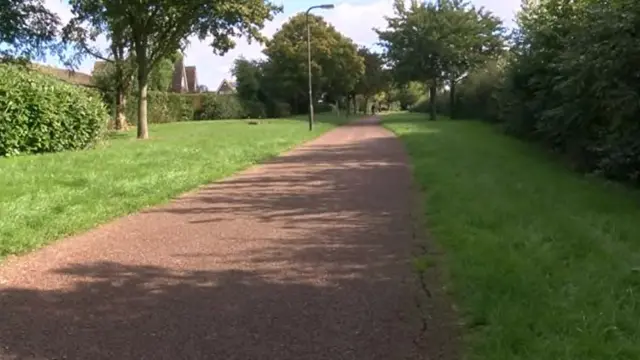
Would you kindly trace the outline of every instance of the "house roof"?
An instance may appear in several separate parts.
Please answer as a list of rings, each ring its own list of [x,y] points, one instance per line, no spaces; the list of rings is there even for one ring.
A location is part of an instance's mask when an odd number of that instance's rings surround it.
[[[235,91],[236,83],[234,82],[228,81],[227,79],[223,79],[217,90],[219,92],[226,90],[231,91]]]
[[[72,84],[86,86],[93,86],[92,78],[91,75],[76,71],[68,69],[55,68],[55,67],[39,64],[32,64],[33,68],[41,72],[55,77],[61,80]]]
[[[96,61],[93,68],[92,73],[98,72],[104,70],[107,65],[107,62],[105,61]]]
[[[186,76],[185,72],[184,61],[182,57],[175,62],[174,69],[172,80],[171,91],[176,92],[181,92],[189,90],[185,89],[183,85]]]
[[[188,89],[191,92],[197,92],[197,85],[198,87],[196,72],[196,67],[194,66],[186,66],[185,69],[187,81]]]

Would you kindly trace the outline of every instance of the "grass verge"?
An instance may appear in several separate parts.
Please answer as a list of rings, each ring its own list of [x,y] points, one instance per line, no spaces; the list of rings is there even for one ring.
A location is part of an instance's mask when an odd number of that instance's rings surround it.
[[[261,125],[249,125],[244,121],[186,122],[152,126],[150,132],[153,139],[146,141],[135,141],[133,133],[114,135],[102,146],[94,150],[0,159],[0,259],[7,255],[23,253],[65,236],[83,231],[114,218],[127,214],[148,206],[164,202],[181,193],[201,185],[224,177],[253,164],[274,156],[343,122],[346,118],[320,114],[317,118],[317,129],[311,133],[302,119],[282,119],[262,121]]]
[[[622,186],[574,173],[530,145],[500,134],[486,124],[468,121],[427,121],[425,114],[401,114],[384,117],[385,124],[405,143],[413,163],[415,180],[425,193],[425,210],[432,235],[444,249],[454,295],[461,308],[466,326],[466,352],[469,359],[513,360],[568,359],[640,359],[640,194]]]

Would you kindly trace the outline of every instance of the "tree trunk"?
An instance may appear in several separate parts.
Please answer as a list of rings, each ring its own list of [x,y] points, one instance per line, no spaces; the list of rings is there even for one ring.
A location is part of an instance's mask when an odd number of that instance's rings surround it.
[[[128,126],[126,118],[125,110],[126,106],[126,97],[124,92],[122,89],[118,89],[116,92],[115,116],[115,130],[120,131],[127,130]]]
[[[435,82],[432,82],[429,86],[429,91],[430,113],[430,120],[435,121],[437,117],[436,101],[437,93],[437,88]]]
[[[364,105],[364,115],[368,114],[367,113],[367,109],[369,105],[369,102],[368,97],[364,97],[363,99]]]
[[[455,99],[456,83],[455,79],[452,78],[450,84],[449,100],[450,112],[450,117],[451,119],[455,119],[456,115],[456,103]]]
[[[345,101],[346,99],[346,117],[349,117],[351,114],[351,99],[350,95],[347,95]]]
[[[138,139],[148,139],[149,136],[148,131],[147,106],[148,75],[147,70],[146,55],[140,55],[140,53],[146,53],[145,49],[137,55],[138,65],[138,113],[137,136]]]

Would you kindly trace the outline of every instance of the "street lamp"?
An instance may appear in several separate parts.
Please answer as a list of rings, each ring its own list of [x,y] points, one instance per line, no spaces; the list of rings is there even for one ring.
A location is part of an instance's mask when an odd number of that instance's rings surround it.
[[[314,116],[313,102],[312,83],[311,60],[311,55],[310,32],[309,17],[310,11],[317,8],[322,9],[333,9],[335,5],[331,4],[324,4],[322,5],[311,6],[306,12],[306,17],[308,57],[308,82],[309,90],[308,88],[309,96],[309,130],[312,131],[313,130]]]

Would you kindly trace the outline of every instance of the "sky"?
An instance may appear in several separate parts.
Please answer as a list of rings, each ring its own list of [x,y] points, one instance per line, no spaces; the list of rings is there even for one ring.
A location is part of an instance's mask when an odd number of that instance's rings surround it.
[[[373,28],[384,28],[386,24],[384,16],[393,14],[392,8],[393,0],[333,0],[335,8],[330,10],[314,9],[314,14],[322,16],[339,31],[353,40],[357,44],[371,47],[375,45],[378,40]],[[249,44],[243,39],[237,39],[235,48],[223,56],[213,55],[207,41],[202,42],[194,38],[185,52],[185,65],[190,66],[195,65],[199,84],[204,84],[210,89],[215,90],[223,79],[231,78],[230,70],[234,60],[242,55],[249,60],[262,57],[262,45],[255,43]],[[266,23],[263,34],[270,37],[276,32],[287,19],[298,12],[305,11],[308,7],[331,1],[324,0],[272,0],[275,4],[284,6],[284,11],[276,16],[273,21]],[[484,7],[503,19],[506,26],[512,26],[516,11],[520,8],[520,0],[469,0],[478,7]],[[48,7],[59,15],[64,24],[72,17],[66,0],[44,0]],[[80,66],[78,71],[90,73],[93,67],[94,59],[87,59]],[[61,66],[56,59],[52,58],[45,62],[54,66]]]

